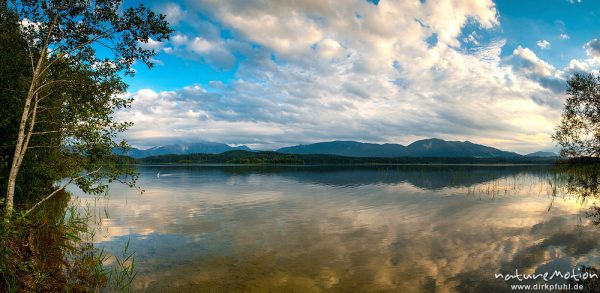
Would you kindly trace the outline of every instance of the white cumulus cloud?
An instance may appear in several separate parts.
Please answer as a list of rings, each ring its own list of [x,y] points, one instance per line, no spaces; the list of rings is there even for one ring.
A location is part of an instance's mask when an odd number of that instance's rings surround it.
[[[537,41],[537,43],[536,43],[539,48],[540,46],[540,49],[545,50],[545,49],[549,49],[551,44],[550,43],[549,41],[545,40],[539,40],[541,41]]]
[[[586,43],[584,47],[589,57],[593,58],[597,61],[600,62],[600,39],[592,39]]]
[[[352,1],[291,0],[273,1],[247,0],[191,0],[186,2],[188,13],[201,12],[231,31],[235,39],[223,39],[207,24],[196,26],[205,33],[180,32],[172,37],[167,50],[184,58],[197,58],[227,68],[236,60],[234,54],[243,56],[232,81],[215,81],[206,86],[193,86],[173,91],[157,92],[149,90],[130,94],[136,99],[131,108],[121,113],[119,117],[137,123],[126,135],[135,145],[153,145],[168,141],[202,139],[270,149],[292,144],[338,139],[349,139],[374,142],[408,143],[421,138],[436,137],[459,140],[469,140],[502,148],[525,152],[543,149],[551,145],[550,136],[561,112],[564,79],[561,71],[539,58],[529,48],[517,47],[509,58],[502,58],[501,53],[507,42],[501,39],[484,39],[478,32],[497,29],[500,20],[492,0],[381,1],[377,6],[362,0]]]

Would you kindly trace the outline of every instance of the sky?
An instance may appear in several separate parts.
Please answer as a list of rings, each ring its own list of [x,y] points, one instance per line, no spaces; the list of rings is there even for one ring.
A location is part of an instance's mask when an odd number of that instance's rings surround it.
[[[116,112],[115,119],[135,123],[123,136],[131,145],[142,148],[177,143],[211,141],[268,150],[291,145],[337,140],[354,140],[363,142],[408,144],[418,139],[433,138],[473,142],[522,153],[557,149],[551,138],[562,111],[567,77],[578,72],[597,72],[600,68],[600,1],[584,0],[513,1],[471,0],[277,0],[179,0],[175,1],[144,1],[145,5],[165,15],[175,31],[168,41],[158,42],[151,40],[140,45],[156,50],[154,69],[149,70],[141,64],[135,64],[136,75],[125,80],[130,85],[127,96],[135,98],[130,108]]]

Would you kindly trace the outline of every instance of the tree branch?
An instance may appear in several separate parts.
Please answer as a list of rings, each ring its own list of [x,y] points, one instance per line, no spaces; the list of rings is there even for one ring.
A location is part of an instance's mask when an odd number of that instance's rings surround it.
[[[41,75],[46,71],[57,61],[61,59],[71,53],[77,50],[82,48],[87,45],[91,44],[96,41],[102,37],[107,37],[111,35],[111,34],[107,33],[115,28],[110,28],[110,29],[103,31],[103,33],[98,35],[83,43],[67,51],[62,53],[53,60],[41,71],[40,75]]]
[[[74,81],[70,80],[52,80],[48,82],[41,85],[35,89],[34,93],[38,93],[44,88],[52,84],[59,83],[74,83]],[[41,98],[44,99],[45,97]]]
[[[58,188],[38,202],[24,213],[27,215],[43,203],[49,199],[57,193],[63,190],[69,185],[75,181],[86,176],[99,172],[101,170],[101,166],[100,168],[86,174],[78,176],[78,177],[71,178],[67,183]]]
[[[55,148],[60,146],[57,145],[53,145],[55,146],[49,145],[45,145],[47,146],[31,146],[27,147],[27,149],[31,149],[44,148]]]
[[[59,133],[62,131],[58,130],[53,130],[55,131],[47,131],[37,132],[33,132],[30,134],[35,135],[39,135],[53,133]]]
[[[119,55],[117,51],[116,53],[116,49],[115,47],[111,47],[107,45],[100,41],[97,41],[97,43],[105,47],[110,50],[111,50],[111,52],[115,55]],[[112,43],[112,38],[111,41]],[[114,46],[114,43],[113,44]]]
[[[45,52],[46,52],[48,47],[51,34],[54,29],[55,26],[58,19],[59,13],[57,12],[52,21],[49,29],[44,42],[42,49],[42,56],[39,57],[41,58],[45,58]],[[65,6],[61,6],[59,9],[59,12],[63,7]]]

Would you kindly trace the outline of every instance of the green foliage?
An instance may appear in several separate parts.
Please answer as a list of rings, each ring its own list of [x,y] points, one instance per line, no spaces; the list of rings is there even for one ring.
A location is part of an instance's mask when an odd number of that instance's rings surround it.
[[[106,192],[106,185],[100,183],[101,179],[118,180],[133,184],[136,175],[131,168],[116,167],[117,158],[111,151],[115,148],[127,148],[125,141],[117,141],[117,135],[128,127],[131,123],[114,121],[113,114],[131,103],[131,99],[123,95],[128,87],[123,81],[123,75],[134,75],[133,62],[140,62],[152,67],[150,59],[156,52],[145,48],[141,45],[150,40],[161,41],[168,38],[171,32],[164,15],[156,14],[142,5],[122,9],[122,2],[113,0],[89,1],[79,0],[57,1],[30,1],[2,1],[0,43],[0,84],[2,105],[11,105],[1,110],[0,131],[3,137],[0,149],[0,187],[6,189],[12,204],[11,183],[16,181],[14,197],[21,206],[29,206],[48,193],[53,183],[62,178],[77,178],[72,181],[86,192],[96,194]],[[18,174],[14,180],[9,175],[9,170]],[[123,175],[131,176],[124,180]]]
[[[105,273],[108,279],[107,291],[115,291],[122,292],[127,291],[133,280],[137,274],[137,272],[135,269],[135,253],[130,252],[130,240],[128,240],[125,245],[124,249],[120,257],[116,256],[113,256],[115,263],[111,270]],[[103,256],[105,260],[109,258],[108,256]]]
[[[66,193],[61,193],[43,205],[45,206],[27,217],[20,213],[15,213],[10,221],[5,220],[0,223],[0,291],[74,291],[78,292],[89,291],[98,291],[107,284],[107,278],[103,271],[101,258],[90,240],[93,231],[89,229],[87,225],[89,218],[78,213],[74,207],[66,208],[71,197]]]
[[[554,134],[553,138],[561,147],[560,155],[567,158],[580,157],[596,157],[600,156],[600,76],[576,74],[567,81],[567,97],[563,114]]]
[[[94,246],[95,230],[88,224],[100,220],[91,213],[94,208],[89,206],[83,207],[70,204],[70,194],[62,192],[45,203],[43,207],[28,216],[18,213],[13,214],[11,221],[0,221],[0,292],[44,291],[51,292],[122,292],[127,291],[136,274],[134,255],[127,242],[120,256],[110,255]],[[106,263],[114,263],[106,267]]]
[[[50,1],[22,0],[17,2],[9,2],[8,8],[18,13],[20,20],[28,20],[22,23],[22,34],[27,43],[29,53],[42,54],[48,50],[48,65],[57,60],[65,61],[69,64],[84,68],[86,72],[98,73],[92,76],[97,82],[110,84],[114,80],[121,81],[117,73],[122,72],[133,76],[134,72],[131,66],[135,61],[142,62],[151,67],[150,59],[156,52],[139,46],[139,42],[146,42],[150,39],[161,41],[167,38],[172,31],[165,20],[165,16],[156,14],[142,5],[126,8],[121,13],[120,9],[124,6],[122,1],[114,0],[98,0],[94,1],[76,0],[54,0]],[[105,56],[101,56],[97,51],[97,46],[102,46],[111,52]],[[122,84],[113,85],[114,89],[119,89]]]
[[[0,221],[0,291],[54,292],[59,291],[98,291],[104,287],[112,291],[124,289],[135,275],[132,258],[127,258],[109,272],[102,266],[107,256],[94,248],[88,218],[80,215],[74,207],[68,207],[69,196],[53,185],[66,181],[76,183],[83,191],[93,194],[100,194],[106,191],[107,183],[117,180],[133,186],[136,178],[134,168],[124,158],[113,155],[113,148],[127,148],[127,143],[117,140],[117,135],[131,125],[126,122],[116,122],[113,118],[115,111],[129,106],[131,100],[124,95],[127,87],[122,76],[135,74],[132,66],[135,60],[151,67],[150,58],[156,53],[141,46],[150,39],[161,41],[167,39],[171,31],[163,15],[158,15],[141,5],[122,9],[122,1],[106,0],[93,1],[77,0],[34,0],[12,1],[0,0],[0,117],[0,190],[7,190],[6,197],[0,195],[0,205],[7,206],[7,216]],[[16,212],[11,214],[13,201],[17,204]]]
[[[24,49],[25,43],[20,40],[18,27],[16,23],[18,20],[16,14],[10,12],[3,8],[0,12],[0,102],[0,140],[0,190],[6,190],[6,182],[15,145],[19,123],[19,113],[23,106],[24,101],[22,97],[26,94],[26,86],[30,79],[30,68],[28,71],[27,56]],[[19,186],[16,192],[20,194],[34,192],[27,186]],[[26,173],[34,173],[35,171],[27,167]],[[35,180],[43,180],[40,176]]]

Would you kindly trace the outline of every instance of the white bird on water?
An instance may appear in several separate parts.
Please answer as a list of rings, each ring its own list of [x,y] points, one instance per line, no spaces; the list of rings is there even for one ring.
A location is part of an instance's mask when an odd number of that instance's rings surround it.
[[[160,170],[157,174],[157,178],[160,178]]]

